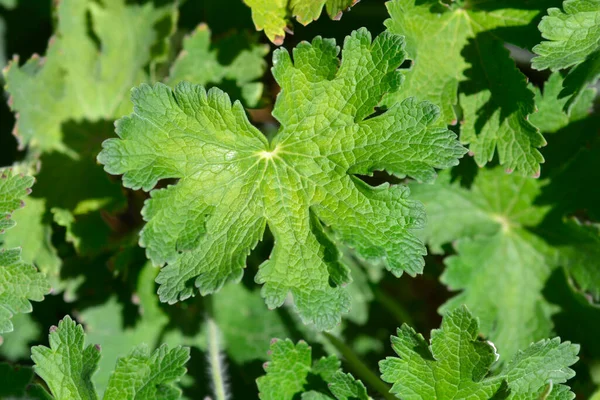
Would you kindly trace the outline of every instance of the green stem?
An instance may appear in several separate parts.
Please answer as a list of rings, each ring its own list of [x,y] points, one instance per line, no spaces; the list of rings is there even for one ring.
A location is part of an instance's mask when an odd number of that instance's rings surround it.
[[[209,315],[206,320],[207,334],[207,347],[208,357],[214,400],[227,400],[229,396],[227,391],[226,382],[227,378],[226,373],[226,367],[221,353],[220,336],[220,331],[216,323],[212,317],[212,301],[206,301],[209,311]]]
[[[377,301],[383,306],[394,316],[400,326],[404,323],[410,326],[414,327],[414,323],[409,313],[394,299],[382,290],[377,287],[374,290],[374,294]]]
[[[348,365],[350,370],[361,380],[374,389],[384,398],[388,400],[396,400],[398,399],[389,392],[390,386],[385,383],[364,364],[349,346],[348,346],[335,336],[327,332],[323,332],[323,334],[330,342],[341,354]]]

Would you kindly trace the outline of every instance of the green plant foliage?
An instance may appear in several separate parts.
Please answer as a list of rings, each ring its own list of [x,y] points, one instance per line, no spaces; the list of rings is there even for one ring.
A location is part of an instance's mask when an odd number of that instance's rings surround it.
[[[466,398],[486,400],[492,399],[573,399],[574,395],[564,383],[574,376],[574,371],[568,367],[578,361],[579,347],[568,342],[561,342],[559,338],[534,343],[520,352],[501,370],[490,375],[490,368],[498,357],[494,344],[477,339],[479,329],[477,321],[464,306],[445,315],[441,328],[431,332],[431,342],[429,346],[422,336],[406,325],[399,329],[396,337],[392,337],[392,347],[399,357],[389,357],[379,363],[383,380],[394,384],[391,391],[401,399],[449,399]]]
[[[0,65],[3,69],[0,111],[0,399],[327,400],[461,399],[600,400],[600,259],[600,0],[17,0],[0,0]]]
[[[351,374],[346,374],[340,370],[340,362],[335,356],[325,357],[313,362],[310,347],[306,342],[302,341],[294,345],[292,341],[274,339],[271,343],[270,355],[272,359],[264,365],[266,375],[257,379],[257,383],[259,391],[259,397],[263,400],[277,399],[284,400],[295,398],[298,394],[302,394],[302,399],[328,399],[347,400],[351,399],[364,400],[369,398],[363,384],[353,378]],[[327,390],[324,394],[315,384],[315,380],[321,380],[327,384]],[[311,384],[317,387],[311,388]]]
[[[402,37],[386,33],[373,40],[366,30],[358,30],[345,41],[342,65],[338,67],[336,42],[319,38],[296,49],[294,65],[287,51],[281,49],[274,54],[274,75],[282,87],[273,114],[283,126],[271,144],[249,123],[239,103],[232,104],[225,93],[184,83],[172,90],[164,85],[142,86],[133,91],[134,113],[117,123],[118,138],[106,141],[98,158],[110,174],[122,174],[125,187],[150,191],[161,178],[181,178],[178,184],[154,192],[142,211],[146,223],[140,242],[155,265],[167,264],[157,278],[161,300],[172,304],[193,295],[192,280],[203,296],[216,291],[226,282],[241,279],[246,256],[262,236],[267,223],[277,241],[270,260],[261,266],[255,281],[264,284],[262,294],[271,309],[281,305],[290,291],[302,320],[323,329],[332,329],[348,309],[349,298],[341,285],[350,281],[348,267],[340,262],[333,240],[326,234],[320,220],[333,228],[339,238],[353,245],[365,257],[386,257],[388,269],[399,277],[405,270],[412,276],[422,271],[424,249],[411,232],[422,225],[423,215],[420,206],[407,198],[408,192],[404,186],[372,188],[350,175],[382,169],[428,181],[434,177],[434,168],[451,167],[464,152],[451,131],[433,127],[438,111],[433,104],[406,100],[379,116],[366,120],[383,94],[399,89],[400,77],[395,69],[403,62]],[[297,101],[296,87],[302,88],[305,106]],[[321,109],[337,110],[323,115]]]
[[[10,332],[14,329],[10,318],[15,314],[31,312],[32,308],[30,301],[42,301],[44,297],[50,290],[50,286],[44,276],[33,266],[21,260],[21,249],[17,247],[8,249],[4,248],[0,250],[0,333]],[[12,228],[17,224],[12,218],[12,213],[17,209],[25,206],[24,198],[30,193],[34,181],[33,177],[14,173],[11,169],[0,170],[0,233],[4,233],[8,229]]]
[[[263,84],[255,81],[264,74],[266,68],[265,55],[270,51],[268,46],[251,43],[249,49],[245,49],[236,54],[229,64],[224,65],[220,63],[219,57],[232,57],[226,53],[231,53],[231,48],[236,49],[244,45],[244,38],[238,35],[219,41],[217,49],[211,49],[211,34],[209,28],[201,23],[192,34],[184,39],[183,48],[177,59],[172,65],[167,82],[171,87],[183,81],[191,82],[205,86],[209,84],[223,85],[227,81],[235,83],[234,87],[227,90],[232,90],[237,87],[241,92],[240,98],[250,107],[256,106],[263,91]]]
[[[385,22],[389,31],[406,36],[408,57],[415,63],[404,75],[406,79],[404,91],[388,96],[387,104],[412,96],[432,101],[442,107],[441,123],[456,124],[458,117],[454,109],[458,106],[463,110],[460,119],[460,138],[462,143],[467,144],[478,165],[482,166],[492,160],[496,152],[502,165],[509,170],[532,176],[539,176],[543,158],[538,149],[545,145],[545,140],[536,128],[528,120],[528,116],[534,112],[534,98],[527,86],[525,77],[515,66],[507,51],[503,46],[504,41],[514,42],[511,31],[528,25],[540,12],[534,8],[522,8],[510,1],[499,2],[492,8],[486,2],[472,5],[459,1],[445,7],[434,1],[396,0],[387,3],[391,18]]]
[[[286,33],[293,33],[288,26],[289,22],[288,18],[290,15],[296,18],[301,24],[305,25],[319,18],[324,7],[325,7],[330,18],[337,20],[341,18],[343,11],[357,3],[357,0],[243,0],[252,10],[252,17],[257,30],[264,30],[266,35],[274,44],[279,45],[283,43]]]
[[[67,315],[58,325],[51,328],[49,338],[51,347],[39,346],[32,348],[32,358],[35,363],[35,371],[47,384],[55,400],[70,399],[98,399],[92,378],[97,368],[101,355],[101,348],[97,345],[84,346],[85,335],[82,326],[76,323]],[[159,398],[174,399],[179,397],[181,391],[173,385],[186,371],[184,366],[189,357],[189,348],[177,347],[170,350],[165,344],[151,353],[145,345],[139,345],[129,355],[119,359],[114,370],[111,374],[103,399],[121,399],[128,398],[151,399]]]
[[[545,41],[534,47],[533,51],[539,55],[532,60],[532,66],[537,69],[550,69],[554,71],[565,68],[572,67],[565,81],[565,86],[560,94],[560,98],[568,98],[564,108],[570,109],[586,91],[587,86],[596,82],[600,77],[600,2],[593,0],[565,0],[562,6],[563,10],[556,8],[550,8],[540,23],[539,28]]]

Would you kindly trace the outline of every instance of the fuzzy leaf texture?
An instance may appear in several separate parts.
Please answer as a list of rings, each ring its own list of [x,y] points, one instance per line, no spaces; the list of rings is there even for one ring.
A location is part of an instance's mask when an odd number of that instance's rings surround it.
[[[271,343],[270,354],[272,359],[263,365],[267,374],[257,379],[260,400],[289,400],[296,399],[300,394],[305,399],[369,400],[369,398],[362,382],[355,380],[352,375],[343,373],[340,368],[340,361],[334,356],[324,357],[313,363],[311,347],[305,342],[301,341],[294,345],[290,339],[282,340],[274,339]],[[328,392],[318,391],[319,387],[313,387],[316,378],[320,379],[328,384]]]
[[[479,166],[484,166],[498,154],[500,163],[508,170],[531,176],[538,176],[543,158],[538,149],[546,144],[541,134],[528,120],[528,116],[534,112],[534,98],[527,86],[525,77],[516,67],[504,45],[505,41],[514,43],[514,35],[510,31],[527,26],[539,12],[529,5],[526,9],[512,8],[509,1],[497,1],[492,8],[487,2],[469,2],[463,7],[460,1],[444,7],[437,1],[396,0],[386,3],[391,17],[385,22],[388,31],[406,36],[408,57],[413,61],[412,67],[403,74],[406,78],[405,90],[387,96],[387,104],[412,96],[439,104],[442,109],[441,123],[457,124],[455,108],[458,104],[462,109],[460,141],[468,146]]]
[[[86,400],[98,399],[92,377],[96,371],[101,355],[100,346],[94,345],[84,346],[85,336],[82,326],[76,323],[67,315],[58,325],[51,328],[49,337],[50,347],[36,346],[32,348],[32,358],[35,364],[34,370],[47,384],[55,400]],[[186,371],[184,366],[189,358],[189,348],[177,347],[169,350],[165,344],[151,353],[145,345],[140,345],[127,356],[119,359],[109,381],[107,389],[103,397],[104,400],[129,399],[175,399],[180,397],[181,391],[173,385]]]
[[[15,248],[7,249],[3,247],[0,251],[0,333],[10,332],[14,329],[11,320],[12,316],[17,313],[28,313],[32,311],[31,301],[42,301],[44,297],[50,290],[50,286],[44,275],[39,272],[34,266],[21,260],[21,248]],[[0,170],[0,234],[15,226],[15,222],[11,218],[14,211],[25,206],[24,198],[30,193],[34,181],[33,177],[14,173],[11,169],[6,170]]]
[[[306,25],[319,18],[324,7],[325,7],[330,18],[338,21],[341,17],[343,12],[356,4],[359,0],[244,0],[245,4],[251,8],[253,21],[257,30],[264,30],[267,36],[275,45],[282,45],[285,38],[286,31],[289,31],[289,26],[288,16],[292,14],[301,24]]]
[[[281,306],[291,291],[296,308],[305,323],[314,323],[318,329],[332,329],[348,309],[349,299],[343,285],[350,281],[349,268],[340,262],[339,251],[325,226],[365,258],[383,258],[389,270],[399,277],[404,271],[414,276],[422,271],[425,248],[412,231],[423,226],[424,214],[420,204],[409,199],[409,189],[404,185],[371,187],[352,175],[381,170],[426,181],[435,178],[435,168],[452,167],[465,152],[451,131],[434,126],[439,110],[431,103],[408,99],[391,107],[384,113],[369,119],[384,93],[400,89],[401,79],[397,69],[404,59],[402,37],[386,32],[372,41],[369,32],[361,28],[345,40],[341,65],[338,59],[339,50],[334,41],[318,37],[311,43],[301,43],[294,51],[294,62],[284,48],[275,51],[273,73],[281,88],[273,113],[282,126],[271,143],[249,122],[239,101],[232,105],[226,93],[183,82],[173,90],[161,84],[140,86],[133,91],[134,113],[117,122],[118,139],[106,140],[98,159],[110,174],[123,174],[123,186],[151,191],[160,179],[179,178],[178,183],[152,192],[141,213],[147,222],[139,241],[155,265],[165,265],[157,277],[160,299],[171,304],[194,295],[194,285],[203,296],[219,290],[225,282],[241,280],[246,257],[269,226],[276,241],[269,260],[261,265],[255,281],[264,285],[261,292],[270,308]]]
[[[479,329],[477,321],[464,306],[454,310],[444,317],[441,329],[432,331],[430,345],[409,326],[403,325],[392,338],[392,347],[399,357],[389,357],[379,363],[383,380],[393,384],[391,392],[403,400],[428,400],[473,399],[488,400],[508,399],[531,400],[546,399],[563,400],[574,399],[574,394],[563,384],[576,374],[570,368],[578,359],[579,346],[566,342],[561,342],[559,338],[540,341],[531,345],[519,353],[500,371],[490,374],[490,369],[498,356],[495,347],[489,342],[482,341],[477,337]]]
[[[585,93],[587,87],[597,81],[600,77],[600,0],[565,0],[562,9],[550,8],[539,25],[540,32],[545,40],[532,49],[538,56],[532,59],[532,66],[537,69],[550,69],[554,71],[561,69],[572,67],[565,81],[565,86],[559,97],[568,99],[564,107],[570,111],[579,98]]]
[[[534,341],[548,337],[552,329],[551,315],[554,308],[543,298],[542,290],[554,267],[554,251],[541,239],[527,229],[541,222],[549,208],[533,205],[540,192],[540,182],[534,179],[507,174],[499,167],[493,170],[481,169],[470,189],[463,188],[458,182],[451,183],[447,174],[434,185],[412,185],[413,195],[425,204],[428,216],[428,225],[424,233],[424,238],[434,252],[440,253],[442,244],[453,242],[458,254],[445,259],[447,267],[441,279],[452,290],[462,290],[441,309],[446,312],[465,303],[481,321],[481,331],[497,345],[502,354],[511,356]]]

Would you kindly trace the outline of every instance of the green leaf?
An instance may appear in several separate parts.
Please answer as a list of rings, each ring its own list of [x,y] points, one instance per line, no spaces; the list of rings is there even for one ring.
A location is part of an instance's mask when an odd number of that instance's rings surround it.
[[[293,15],[301,24],[305,25],[319,18],[325,5],[328,15],[335,20],[339,20],[343,12],[358,2],[357,0],[243,0],[251,8],[253,21],[257,30],[264,30],[268,38],[277,45],[283,44],[286,32],[291,33],[288,27],[288,15]]]
[[[178,399],[181,395],[181,390],[173,385],[186,373],[185,363],[189,360],[189,348],[179,347],[169,350],[166,344],[151,353],[148,347],[142,345],[133,350],[130,355],[118,360],[115,370],[112,374],[103,400],[138,399]]]
[[[557,8],[550,8],[539,25],[539,29],[546,40],[532,49],[538,56],[532,59],[533,68],[542,70],[548,68],[554,71],[565,68],[573,67],[565,80],[565,87],[559,97],[568,99],[564,109],[571,111],[572,107],[586,91],[587,87],[597,81],[600,77],[600,2],[596,0],[564,0],[563,5],[563,11]]]
[[[539,88],[529,85],[530,89],[534,92],[537,111],[530,116],[530,122],[544,133],[553,133],[565,127],[571,122],[577,121],[587,117],[591,109],[595,95],[595,90],[591,89],[587,89],[583,95],[578,99],[570,114],[564,111],[564,108],[569,99],[565,97],[561,97],[561,93],[563,89],[563,79],[559,73],[555,71],[544,84],[543,93]]]
[[[98,367],[101,347],[97,345],[84,346],[85,336],[82,326],[76,323],[67,315],[58,325],[51,328],[49,337],[50,347],[38,346],[32,348],[32,358],[35,363],[34,370],[47,384],[56,400],[75,400],[98,399],[92,378]],[[110,378],[104,399],[176,399],[180,397],[181,391],[173,385],[186,371],[184,365],[189,358],[189,349],[178,347],[169,350],[165,344],[151,354],[146,345],[140,345],[127,356],[119,359],[116,363],[116,367]]]
[[[266,375],[258,378],[257,383],[259,391],[259,397],[263,400],[276,399],[283,400],[293,399],[302,393],[302,399],[332,399],[344,400],[348,399],[367,400],[368,396],[365,387],[360,381],[356,381],[350,374],[344,374],[340,369],[340,361],[334,356],[324,357],[313,363],[311,353],[311,347],[302,340],[295,345],[289,339],[283,340],[274,339],[271,343],[270,355],[272,359],[264,365]],[[318,380],[328,384],[329,393],[319,392]]]
[[[30,313],[32,309],[30,301],[42,301],[44,297],[50,290],[50,286],[44,275],[39,272],[35,267],[21,260],[21,248],[7,249],[3,247],[0,251],[0,333],[10,332],[14,329],[11,320],[14,313]],[[15,222],[11,218],[14,211],[19,208],[24,207],[25,203],[23,199],[30,193],[34,181],[33,177],[14,173],[11,169],[0,170],[0,234],[15,226]]]
[[[539,28],[543,36],[546,40],[532,49],[538,56],[532,60],[533,67],[537,69],[548,69],[554,70],[562,69],[582,63],[592,54],[600,49],[600,3],[596,0],[564,0],[563,5],[563,11],[557,8],[550,8],[542,19]]]
[[[349,299],[341,285],[350,281],[348,268],[339,261],[339,250],[322,225],[329,226],[341,240],[356,248],[357,253],[366,258],[386,258],[387,268],[398,277],[405,271],[412,275],[422,272],[424,248],[412,231],[422,226],[424,215],[419,204],[408,199],[409,191],[404,185],[371,187],[352,175],[381,170],[426,181],[435,178],[435,168],[454,166],[465,151],[449,130],[434,127],[439,109],[430,103],[407,99],[380,115],[369,119],[384,93],[398,90],[401,81],[397,69],[404,59],[402,37],[386,33],[371,41],[371,35],[363,28],[346,39],[340,67],[335,42],[317,37],[312,44],[302,43],[294,52],[295,64],[286,50],[280,49],[274,55],[274,76],[282,88],[273,113],[282,126],[271,143],[249,122],[239,101],[232,105],[226,93],[182,82],[173,90],[161,84],[140,86],[133,91],[134,114],[117,121],[118,138],[106,141],[98,158],[110,174],[123,174],[123,186],[151,191],[160,179],[179,178],[178,183],[152,192],[142,212],[147,224],[142,230],[140,242],[155,265],[165,265],[158,276],[160,300],[171,303],[193,296],[195,285],[203,296],[217,291],[228,281],[240,281],[247,255],[262,237],[267,223],[276,240],[270,259],[262,264],[256,277],[269,308],[281,306],[290,291],[302,320],[323,329],[332,329],[348,309]]]
[[[111,298],[104,304],[84,310],[81,314],[81,321],[85,326],[87,335],[86,339],[88,343],[100,345],[103,351],[103,356],[99,363],[99,370],[94,379],[98,394],[102,395],[108,385],[111,372],[118,358],[130,351],[131,348],[139,344],[144,343],[152,348],[157,345],[161,334],[168,322],[168,318],[158,306],[156,297],[154,280],[156,276],[156,270],[149,262],[142,270],[139,277],[136,295],[139,301],[141,315],[134,327],[126,327],[123,318],[123,305],[119,303],[115,297]]]
[[[264,58],[269,51],[269,46],[257,44],[253,42],[247,43],[247,39],[241,35],[232,36],[221,40],[216,43],[217,48],[213,49],[211,45],[211,32],[205,24],[200,24],[192,34],[184,39],[182,51],[172,66],[166,83],[172,87],[180,82],[185,81],[206,86],[207,84],[221,85],[228,81],[236,84],[231,90],[236,89],[240,90],[240,97],[246,105],[253,107],[257,105],[263,90],[263,83],[257,82],[263,75],[267,66]],[[220,59],[232,53],[232,49],[242,48],[228,64],[221,64]],[[247,45],[250,49],[244,49]]]
[[[469,145],[477,163],[481,166],[492,160],[496,151],[502,165],[509,170],[515,170],[524,175],[538,176],[543,158],[538,149],[546,143],[539,132],[527,119],[534,111],[533,95],[527,87],[525,76],[517,70],[498,32],[501,28],[506,31],[527,26],[540,11],[532,9],[511,8],[510,2],[499,2],[490,8],[484,3],[471,4],[463,9],[459,1],[445,8],[433,1],[396,0],[386,3],[391,17],[385,24],[390,32],[406,36],[408,57],[414,61],[412,67],[404,73],[406,90],[389,95],[386,99],[387,105],[411,96],[424,100],[428,100],[441,105],[442,113],[441,123],[457,124],[455,109],[459,104],[462,109],[461,142]]]
[[[557,266],[555,249],[546,244],[540,237],[529,232],[528,228],[537,226],[548,212],[549,206],[535,206],[535,201],[541,190],[541,183],[534,179],[505,174],[501,168],[480,170],[470,190],[450,181],[448,176],[434,185],[411,185],[414,196],[425,204],[429,222],[423,236],[435,252],[439,251],[442,244],[454,242],[457,254],[446,259],[447,268],[441,279],[452,290],[461,290],[460,294],[452,299],[442,307],[443,313],[465,303],[481,321],[482,332],[493,341],[504,355],[511,357],[520,349],[524,348],[532,342],[548,337],[552,330],[551,315],[553,308],[542,296],[542,290],[553,269]]]
[[[545,340],[532,344],[523,351],[518,353],[502,370],[494,374],[490,374],[490,369],[498,356],[492,343],[479,340],[477,336],[479,329],[478,322],[465,307],[460,307],[444,316],[441,329],[432,331],[430,345],[409,326],[403,325],[392,338],[392,347],[399,357],[389,357],[379,363],[383,380],[394,385],[391,392],[403,400],[422,399],[454,399],[463,398],[487,400],[492,399],[573,399],[574,395],[563,383],[576,374],[569,367],[577,361],[579,346],[566,342],[561,343],[559,338]]]
[[[74,156],[73,152],[63,142],[62,124],[70,120],[86,119],[92,121],[115,118],[131,111],[125,96],[130,88],[146,80],[145,68],[151,60],[153,46],[164,39],[158,35],[158,23],[169,18],[173,10],[172,4],[157,9],[150,3],[142,5],[126,5],[125,0],[107,0],[100,2],[89,0],[66,0],[57,2],[58,28],[50,43],[44,58],[34,56],[20,67],[16,58],[10,65],[5,74],[11,107],[19,116],[13,133],[19,136],[21,148],[27,145],[39,152],[60,151]],[[90,28],[95,36],[88,34]]]
[[[43,346],[36,346],[32,348],[32,359],[35,364],[34,370],[47,384],[56,400],[70,399],[79,400],[89,400],[98,399],[91,376],[95,373],[100,357],[100,347],[91,345],[84,348],[84,332],[82,326],[75,323],[68,315],[57,326],[51,327],[49,336],[50,348]]]

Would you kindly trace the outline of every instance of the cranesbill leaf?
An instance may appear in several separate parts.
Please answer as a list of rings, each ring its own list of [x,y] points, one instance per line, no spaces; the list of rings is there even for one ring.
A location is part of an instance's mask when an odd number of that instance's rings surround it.
[[[234,82],[241,92],[241,97],[246,105],[251,107],[256,106],[263,89],[263,84],[255,81],[262,77],[266,68],[265,56],[269,51],[269,46],[252,43],[242,43],[241,35],[223,39],[217,43],[217,49],[213,49],[211,45],[211,32],[205,24],[200,24],[192,34],[184,39],[182,51],[172,66],[166,83],[172,87],[180,82],[185,81],[206,86],[210,84],[216,85],[223,84],[225,80]],[[231,48],[244,44],[249,45],[250,49],[242,49],[228,65],[222,65],[218,58],[219,52],[231,52]]]
[[[340,361],[334,356],[324,357],[313,363],[311,353],[311,347],[302,340],[295,345],[289,339],[283,340],[274,339],[271,343],[270,355],[272,359],[264,365],[266,375],[256,379],[259,391],[259,397],[263,400],[277,399],[282,400],[291,400],[302,394],[302,399],[334,399],[343,400],[350,399],[365,400],[369,398],[363,384],[355,379],[349,374],[344,374],[340,369]],[[314,387],[314,378],[311,383],[310,376],[317,376],[327,383],[330,393],[317,392],[318,387]]]
[[[386,21],[388,31],[406,36],[408,57],[414,61],[412,67],[404,73],[406,80],[406,90],[389,95],[386,101],[388,103],[412,96],[441,105],[443,111],[440,123],[454,124],[458,121],[454,109],[458,104],[462,109],[461,143],[467,144],[477,163],[482,166],[491,160],[497,151],[501,164],[507,169],[531,176],[538,176],[543,158],[537,149],[546,143],[538,130],[526,119],[534,110],[533,94],[527,87],[525,76],[517,70],[504,45],[504,41],[498,30],[527,26],[540,11],[533,9],[512,8],[510,2],[496,2],[491,9],[487,3],[475,3],[462,7],[459,1],[445,7],[434,1],[396,0],[387,3],[391,18]]]
[[[396,69],[404,59],[402,37],[385,32],[373,41],[370,34],[362,28],[346,39],[340,66],[335,42],[318,37],[311,43],[302,43],[294,50],[294,63],[286,49],[275,52],[273,74],[281,87],[273,114],[283,126],[271,143],[249,122],[239,101],[232,105],[226,93],[182,82],[173,90],[161,84],[140,86],[133,91],[134,114],[117,121],[118,138],[106,141],[98,158],[110,174],[122,174],[125,187],[151,191],[160,179],[179,178],[179,183],[152,192],[142,212],[146,222],[139,241],[155,265],[166,265],[158,276],[160,299],[170,303],[190,297],[197,286],[202,296],[219,290],[225,282],[241,280],[246,256],[261,238],[268,223],[276,242],[270,258],[260,268],[256,278],[269,308],[281,306],[290,291],[302,320],[314,323],[320,329],[331,329],[348,309],[349,299],[342,286],[350,280],[348,268],[339,261],[339,251],[322,225],[330,226],[338,238],[349,244],[364,258],[384,258],[388,269],[398,277],[405,271],[412,275],[422,272],[424,248],[412,232],[423,225],[424,214],[419,204],[408,199],[409,191],[404,185],[371,187],[352,175],[381,170],[426,181],[435,178],[435,168],[452,167],[465,152],[451,131],[434,126],[439,110],[431,103],[408,99],[369,119],[384,93],[399,89],[401,79]]]
[[[496,399],[571,399],[575,396],[563,383],[576,374],[569,367],[577,361],[579,346],[566,342],[561,343],[559,338],[545,340],[532,344],[523,351],[518,353],[501,371],[490,375],[490,368],[498,357],[496,350],[492,343],[479,340],[477,336],[479,328],[477,321],[465,307],[460,307],[446,315],[443,320],[441,329],[432,331],[430,345],[409,326],[403,325],[392,339],[392,347],[399,357],[389,357],[379,363],[383,380],[394,385],[391,392],[404,400],[431,399],[479,399],[483,400]]]
[[[31,312],[32,308],[30,301],[42,301],[44,297],[50,290],[50,286],[44,275],[39,272],[35,267],[21,260],[21,248],[7,249],[3,247],[0,251],[0,333],[13,331],[13,326],[10,320],[14,313],[26,313]],[[30,192],[34,181],[33,177],[17,174],[10,170],[0,170],[0,233],[12,227],[16,224],[11,218],[13,211],[25,205],[23,200]]]
[[[540,191],[541,184],[537,180],[504,173],[500,167],[493,170],[481,169],[469,191],[447,177],[435,185],[412,185],[414,196],[425,203],[429,221],[424,236],[434,251],[440,250],[442,244],[454,242],[458,254],[446,260],[447,268],[441,280],[452,289],[463,291],[442,307],[443,313],[465,303],[481,321],[481,331],[493,341],[504,355],[511,357],[532,342],[548,337],[552,329],[551,316],[553,309],[542,295],[542,290],[553,269],[557,266],[555,249],[546,244],[541,238],[529,232],[527,228],[537,226],[548,212],[549,206],[536,206],[534,202]]]
[[[570,110],[573,105],[584,92],[588,85],[592,84],[600,78],[600,1],[594,0],[565,0],[563,4],[563,10],[556,8],[550,8],[539,25],[542,36],[547,39],[532,49],[538,56],[532,59],[532,66],[537,69],[550,69],[554,71],[565,68],[573,67],[565,81],[565,87],[560,96],[569,100],[564,107]]]
[[[288,23],[288,16],[293,15],[301,23],[305,25],[319,18],[325,6],[328,14],[333,20],[339,20],[343,12],[358,2],[358,0],[243,0],[252,10],[252,17],[257,30],[264,30],[268,38],[277,45],[281,45],[285,37]]]

